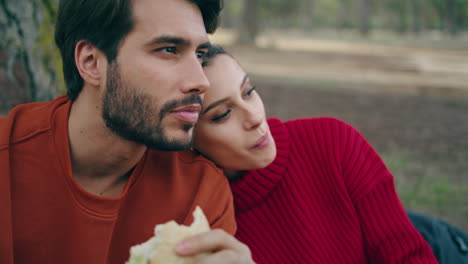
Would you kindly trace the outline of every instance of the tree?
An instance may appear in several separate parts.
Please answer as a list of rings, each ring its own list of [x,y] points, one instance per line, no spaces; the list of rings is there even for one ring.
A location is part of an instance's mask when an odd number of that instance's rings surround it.
[[[294,11],[298,11],[293,14],[296,18],[294,20],[298,27],[305,29],[311,29],[315,26],[314,24],[315,12],[316,4],[317,0],[295,0],[297,3],[297,8],[294,9]]]
[[[244,3],[240,28],[239,27],[239,31],[238,44],[245,44],[250,45],[255,44],[255,40],[259,30],[258,23],[257,24],[258,16],[258,0],[244,0]]]
[[[365,36],[369,34],[370,29],[370,25],[371,5],[371,0],[360,0],[359,15],[359,22],[360,20],[359,26],[359,30],[361,34]]]
[[[457,33],[457,0],[446,0],[446,13],[445,20],[447,31],[452,35],[456,35]]]
[[[457,7],[460,1],[454,0],[431,0],[430,2],[433,6],[438,15],[439,19],[439,28],[453,35],[457,34],[457,18],[458,12]]]
[[[0,41],[0,47],[4,55],[1,59],[0,70],[5,73],[3,77],[8,78],[5,81],[14,86],[10,91],[24,92],[25,96],[24,101],[38,101],[49,100],[55,97],[58,93],[59,88],[63,89],[64,86],[61,71],[61,62],[58,50],[55,46],[53,36],[56,14],[57,0],[27,1],[14,1],[0,0],[0,33],[2,37]],[[2,102],[11,108],[11,102],[17,94],[7,93],[7,87],[0,87]]]
[[[243,0],[243,8],[241,20],[241,25],[239,28],[238,44],[254,44],[257,36],[260,32],[260,21],[268,20],[270,22],[274,21],[277,22],[291,22],[291,16],[299,9],[301,0],[291,0],[287,1],[281,0]]]
[[[422,16],[421,12],[422,6],[421,0],[411,0],[410,3],[411,10],[412,16],[412,29],[413,33],[417,33],[416,34],[420,32],[422,28]]]
[[[234,28],[239,25],[240,19],[239,19],[241,11],[242,6],[242,2],[236,1],[225,1],[225,4],[223,10],[220,15],[221,17],[221,26],[223,27],[230,28]]]
[[[339,0],[338,12],[337,17],[337,23],[336,25],[339,30],[341,30],[352,26],[351,18],[350,16],[351,12],[350,12],[352,4],[351,6],[351,0]]]
[[[407,32],[409,25],[411,14],[409,6],[414,3],[412,2],[418,0],[410,0],[408,3],[408,0],[392,0],[388,2],[385,9],[390,11],[394,18],[393,22],[392,24],[395,31],[401,33]]]

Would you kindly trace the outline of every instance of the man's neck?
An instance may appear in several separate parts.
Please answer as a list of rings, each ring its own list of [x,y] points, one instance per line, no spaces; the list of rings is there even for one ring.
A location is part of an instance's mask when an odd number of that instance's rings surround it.
[[[69,132],[71,160],[73,175],[74,179],[87,191],[95,194],[110,197],[116,197],[121,193],[129,177],[132,170],[143,156],[146,150],[146,146],[134,143],[123,139],[114,134],[106,128],[102,117],[101,110],[97,100],[95,102],[89,98],[84,98],[87,94],[81,94],[72,105],[68,122]]]

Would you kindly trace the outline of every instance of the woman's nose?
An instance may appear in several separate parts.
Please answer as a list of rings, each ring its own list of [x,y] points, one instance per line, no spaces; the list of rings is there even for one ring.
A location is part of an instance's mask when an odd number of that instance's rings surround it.
[[[255,109],[255,107],[248,107],[245,112],[244,127],[248,130],[254,129],[261,125],[263,121],[263,115],[259,109]]]

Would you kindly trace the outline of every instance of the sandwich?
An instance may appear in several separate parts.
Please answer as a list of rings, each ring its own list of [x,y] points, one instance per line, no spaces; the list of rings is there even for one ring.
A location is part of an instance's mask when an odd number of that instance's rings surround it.
[[[130,248],[130,257],[127,264],[154,264],[158,263],[171,264],[194,264],[202,256],[206,255],[208,253],[201,254],[194,256],[179,256],[175,251],[175,245],[188,237],[201,233],[209,231],[210,227],[206,217],[200,207],[198,205],[193,213],[194,221],[190,226],[180,225],[173,221],[162,224],[156,225],[154,232],[155,235],[145,242]]]

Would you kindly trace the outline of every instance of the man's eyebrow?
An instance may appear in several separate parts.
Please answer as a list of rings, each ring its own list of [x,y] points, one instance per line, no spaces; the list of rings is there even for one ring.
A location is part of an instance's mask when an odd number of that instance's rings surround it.
[[[190,41],[181,37],[172,36],[168,35],[164,35],[164,36],[157,37],[153,39],[146,44],[148,46],[160,44],[172,44],[182,46],[188,46],[192,43]],[[211,47],[211,43],[208,41],[206,42],[201,44],[196,48],[199,49],[208,49]]]
[[[153,39],[146,44],[148,46],[158,44],[170,44],[186,46],[190,45],[190,41],[187,40],[183,38],[174,36],[166,35],[162,36],[160,36]]]
[[[206,108],[202,113],[203,114],[207,113],[207,112],[222,103],[223,103],[229,99],[230,98],[225,98],[218,100],[213,103]],[[240,88],[241,90],[245,83],[249,78],[248,74],[244,74],[246,75],[244,76],[240,86]]]

